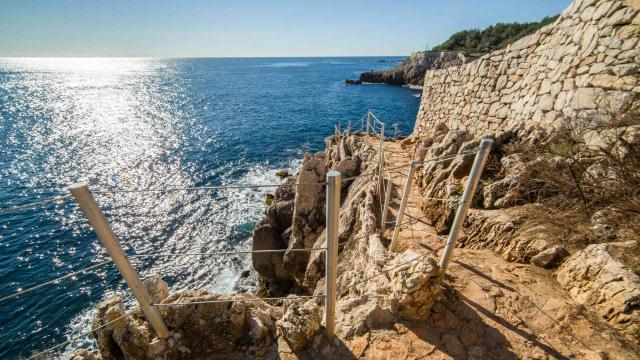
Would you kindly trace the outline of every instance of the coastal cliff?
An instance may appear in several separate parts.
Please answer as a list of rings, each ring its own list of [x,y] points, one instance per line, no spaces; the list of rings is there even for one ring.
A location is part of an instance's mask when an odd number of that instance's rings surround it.
[[[403,85],[422,86],[424,79],[424,75],[427,70],[431,70],[442,69],[467,63],[470,60],[461,53],[453,51],[445,51],[439,52],[426,51],[413,53],[411,56],[392,69],[380,71],[363,72],[360,76],[358,81],[368,83],[383,83],[397,85]]]
[[[407,207],[411,222],[401,231],[397,250],[389,250],[390,229],[381,230],[381,200],[373,174],[377,164],[377,139],[361,134],[340,133],[326,139],[325,151],[306,155],[298,173],[278,188],[264,218],[257,223],[253,238],[253,250],[280,249],[283,253],[253,255],[253,264],[260,277],[259,296],[305,296],[268,304],[251,294],[219,295],[199,291],[170,294],[160,279],[145,282],[161,307],[161,313],[172,332],[169,339],[156,339],[139,309],[95,334],[102,359],[331,358],[400,358],[509,359],[522,358],[635,359],[640,353],[640,281],[639,270],[640,158],[639,75],[640,3],[636,0],[574,0],[555,22],[497,52],[490,53],[471,63],[426,72],[420,109],[413,133],[407,139],[385,141],[391,167],[414,159],[425,164],[418,169],[412,192],[420,196]],[[303,248],[325,248],[324,187],[320,185],[329,169],[340,170],[345,178],[341,197],[338,264],[337,337],[327,341],[320,315],[324,304],[324,252],[299,252]],[[464,155],[475,150],[482,135],[496,139],[451,265],[444,275],[437,261],[455,213],[455,203],[430,200],[459,196],[474,158]],[[99,305],[95,326],[124,316],[122,299],[112,298]],[[396,197],[404,182],[400,174],[391,176]],[[74,359],[92,359],[94,355],[78,349]],[[436,163],[426,160],[456,155],[454,159]],[[197,304],[201,300],[223,300],[219,303]]]

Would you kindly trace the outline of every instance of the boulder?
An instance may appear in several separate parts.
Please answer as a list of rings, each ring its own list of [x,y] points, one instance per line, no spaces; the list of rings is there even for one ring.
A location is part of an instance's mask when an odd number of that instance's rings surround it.
[[[377,297],[362,296],[354,299],[345,299],[338,302],[336,311],[337,321],[337,330],[340,336],[347,339],[362,335],[369,331],[377,329],[385,328],[394,323],[396,318],[389,307]]]
[[[423,256],[411,250],[407,250],[395,258],[391,261],[389,275],[391,282],[391,293],[389,297],[389,301],[393,309],[397,310],[403,316],[413,320],[424,319],[429,312],[439,292],[439,280],[442,274],[436,260],[431,256]],[[410,260],[421,257],[419,260],[413,261]]]
[[[100,360],[100,357],[97,357],[86,349],[77,349],[73,351],[71,355],[66,358],[66,360]]]
[[[536,255],[531,258],[531,263],[537,266],[544,268],[554,268],[560,265],[560,263],[570,254],[567,250],[560,246],[553,246],[540,252]]]
[[[282,318],[276,322],[278,336],[282,337],[288,344],[293,351],[298,351],[303,349],[310,345],[311,341],[320,329],[321,315],[318,307],[312,300],[305,303],[296,302],[289,306],[286,312]]]
[[[596,211],[591,218],[591,230],[599,237],[606,240],[611,240],[616,238],[621,225],[623,221],[623,214],[618,210],[610,207]]]

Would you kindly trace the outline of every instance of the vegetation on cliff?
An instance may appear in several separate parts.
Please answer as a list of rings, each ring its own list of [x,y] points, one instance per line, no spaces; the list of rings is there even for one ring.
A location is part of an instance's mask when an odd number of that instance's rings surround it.
[[[538,22],[516,23],[499,23],[490,26],[482,30],[478,29],[470,29],[457,32],[452,35],[444,42],[432,48],[432,51],[457,51],[469,56],[478,56],[496,50],[504,48],[508,45],[524,37],[533,33],[542,27],[551,23],[559,17],[557,15],[544,18]]]

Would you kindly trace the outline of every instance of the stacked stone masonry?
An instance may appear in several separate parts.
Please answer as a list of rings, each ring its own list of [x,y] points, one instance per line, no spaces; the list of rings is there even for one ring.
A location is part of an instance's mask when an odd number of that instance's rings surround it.
[[[500,134],[511,129],[520,134],[527,134],[535,127],[550,129],[559,124],[561,119],[587,115],[594,113],[622,113],[631,106],[640,91],[638,80],[640,65],[640,44],[638,44],[640,31],[640,0],[575,0],[555,22],[499,51],[488,54],[471,63],[442,70],[427,71],[420,109],[415,127],[414,135],[427,134],[444,125],[451,130],[464,130],[476,136]]]

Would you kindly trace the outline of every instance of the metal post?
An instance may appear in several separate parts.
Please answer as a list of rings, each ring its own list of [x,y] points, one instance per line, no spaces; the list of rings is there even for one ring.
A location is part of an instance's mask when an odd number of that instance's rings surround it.
[[[328,338],[332,338],[335,334],[335,319],[337,276],[338,234],[340,203],[341,173],[333,170],[327,173],[326,210],[326,231],[327,245],[325,278],[326,286],[325,312],[324,316],[325,318],[326,334]]]
[[[394,123],[394,138],[397,138],[398,132],[398,123]]]
[[[117,238],[92,195],[87,185],[83,183],[77,183],[70,186],[69,189],[93,228],[111,257],[114,263],[137,300],[148,321],[150,322],[158,337],[164,338],[168,337],[168,330],[157,308],[152,305],[152,299],[143,285],[137,273],[126,256]]]
[[[410,162],[410,166],[407,177],[404,187],[403,195],[398,213],[390,247],[392,251],[394,250],[397,240],[398,235],[400,230],[403,217],[406,207],[412,184],[414,174],[417,163],[416,159]]]
[[[463,195],[459,202],[458,208],[449,234],[446,246],[439,265],[444,273],[451,257],[460,232],[466,218],[467,213],[475,192],[492,145],[493,140],[488,138],[482,138],[471,170],[466,185]]]
[[[370,134],[369,133],[370,121],[371,113],[369,110],[367,113],[367,118],[366,135]]]
[[[392,180],[390,176],[387,181],[386,189],[385,194],[385,201],[383,207],[381,221],[381,232],[385,231],[386,226],[386,222],[388,215],[388,210],[392,192]]]
[[[381,123],[380,141],[379,148],[379,177],[378,175],[379,181],[379,193],[380,197],[384,196],[385,191],[384,190],[384,135],[385,125]]]

